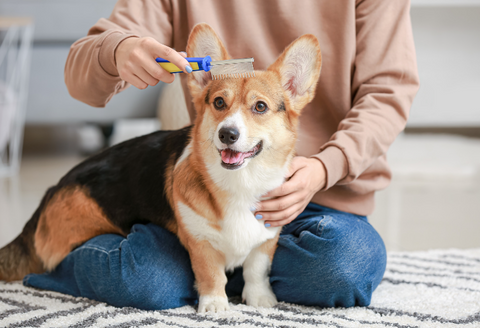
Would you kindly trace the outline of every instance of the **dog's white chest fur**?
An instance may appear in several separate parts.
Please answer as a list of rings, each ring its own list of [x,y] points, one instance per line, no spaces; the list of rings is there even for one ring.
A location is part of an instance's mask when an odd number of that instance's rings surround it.
[[[223,250],[226,257],[226,270],[232,269],[242,264],[252,249],[256,248],[269,239],[274,238],[280,227],[270,228],[266,228],[263,221],[257,220],[248,208],[238,208],[231,206],[222,223],[222,235],[224,240],[218,249]]]
[[[199,240],[207,240],[216,249],[225,254],[226,262],[225,266],[228,271],[236,267],[242,265],[249,253],[269,239],[274,238],[281,227],[265,228],[263,220],[257,220],[250,209],[258,201],[258,197],[279,186],[283,183],[287,165],[281,168],[261,168],[250,165],[241,170],[229,172],[216,163],[211,166],[207,165],[209,173],[215,184],[230,194],[230,198],[223,208],[224,218],[216,223],[220,224],[221,230],[214,228],[209,220],[198,214],[185,204],[181,202],[177,204],[182,220],[190,234]]]
[[[242,265],[246,258],[253,249],[259,246],[267,240],[275,237],[280,227],[266,228],[263,222],[257,220],[247,207],[243,208],[233,205],[226,208],[227,213],[222,221],[220,221],[221,230],[212,227],[207,219],[197,214],[189,207],[179,201],[178,206],[183,222],[190,233],[199,240],[208,240],[213,247],[225,254],[226,269],[230,270],[238,266]]]

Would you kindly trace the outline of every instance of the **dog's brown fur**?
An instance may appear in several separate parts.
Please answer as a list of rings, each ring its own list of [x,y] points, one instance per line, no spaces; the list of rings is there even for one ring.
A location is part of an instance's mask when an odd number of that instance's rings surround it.
[[[45,270],[53,270],[67,254],[77,246],[98,235],[110,233],[123,234],[122,230],[110,222],[96,202],[88,195],[88,191],[81,187],[77,186],[69,188],[65,188],[57,192],[47,205],[40,216],[37,229],[35,235],[35,246],[36,252],[44,264]]]

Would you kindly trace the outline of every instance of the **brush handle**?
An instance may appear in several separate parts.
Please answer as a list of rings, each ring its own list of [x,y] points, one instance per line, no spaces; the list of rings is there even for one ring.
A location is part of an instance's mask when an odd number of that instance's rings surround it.
[[[193,71],[198,71],[202,70],[206,72],[210,71],[210,64],[212,60],[210,56],[204,57],[190,57],[184,58],[189,62],[191,67]],[[174,64],[162,58],[156,58],[156,62],[164,69],[171,73],[183,73],[183,71]]]

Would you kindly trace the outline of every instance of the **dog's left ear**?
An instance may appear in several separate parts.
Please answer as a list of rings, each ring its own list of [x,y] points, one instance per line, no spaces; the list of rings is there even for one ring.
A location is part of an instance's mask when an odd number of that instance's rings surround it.
[[[186,50],[189,57],[201,57],[210,56],[213,62],[214,61],[231,59],[225,47],[213,29],[207,23],[200,23],[194,26],[189,36]],[[195,98],[202,93],[203,89],[211,79],[211,73],[209,72],[198,71],[188,75],[188,84],[192,97]]]
[[[273,64],[267,70],[276,72],[280,75],[282,85],[290,101],[291,108],[297,113],[314,98],[316,87],[320,74],[322,62],[321,52],[318,40],[314,35],[306,34],[297,39],[289,45]]]

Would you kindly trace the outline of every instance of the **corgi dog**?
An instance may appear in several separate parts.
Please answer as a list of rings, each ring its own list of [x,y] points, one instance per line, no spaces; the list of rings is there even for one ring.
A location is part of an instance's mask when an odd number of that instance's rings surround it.
[[[112,147],[82,162],[65,175],[56,185],[48,189],[39,206],[18,237],[0,251],[0,279],[8,281],[22,279],[24,275],[52,270],[76,247],[99,234],[114,233],[127,236],[133,224],[152,222],[174,233],[189,253],[199,296],[198,312],[216,312],[228,309],[228,300],[225,292],[226,272],[242,265],[245,283],[242,296],[248,305],[266,307],[274,306],[277,301],[269,282],[268,276],[281,227],[266,227],[262,221],[257,220],[251,210],[264,194],[281,185],[294,155],[299,116],[303,107],[313,99],[321,68],[321,54],[318,41],[314,35],[304,35],[291,43],[266,71],[255,71],[255,77],[212,80],[206,72],[196,72],[188,75],[188,85],[197,113],[193,126],[174,131],[161,131],[127,141]],[[190,57],[212,56],[212,60],[225,60],[230,58],[222,42],[208,24],[197,24],[188,38],[187,52]]]

